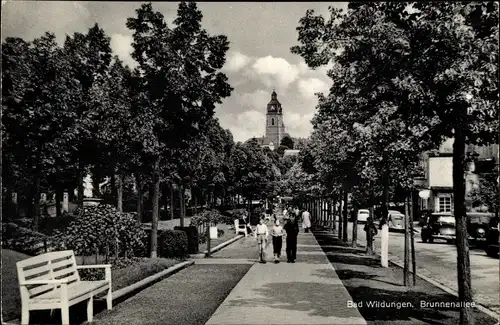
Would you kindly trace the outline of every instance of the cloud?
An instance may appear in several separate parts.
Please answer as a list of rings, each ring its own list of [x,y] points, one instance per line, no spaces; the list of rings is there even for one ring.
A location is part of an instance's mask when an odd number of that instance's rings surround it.
[[[310,98],[316,98],[315,93],[320,92],[327,94],[329,91],[329,85],[323,81],[317,78],[310,78],[306,79],[303,79],[298,82],[298,88],[303,97]]]
[[[284,121],[287,133],[288,133],[293,137],[308,137],[312,130],[312,126],[311,121],[314,115],[314,112],[310,112],[305,114],[295,113],[290,113],[284,114]]]
[[[219,120],[222,127],[230,129],[231,132],[236,143],[239,141],[243,142],[253,137],[262,137],[265,133],[265,122],[266,118],[263,111],[252,110],[248,110],[238,114],[225,114],[219,117]]]
[[[130,56],[133,51],[132,44],[133,40],[132,36],[120,34],[113,34],[111,37],[111,41],[110,45],[114,54],[115,54],[127,65],[132,68],[136,66],[137,62]]]
[[[268,86],[273,86],[272,82],[276,82],[282,87],[286,87],[296,80],[300,73],[300,69],[296,66],[291,64],[286,60],[282,58],[277,58],[270,56],[265,56],[267,57],[262,57],[256,60],[252,67],[254,72],[263,77],[264,83]]]
[[[251,60],[251,58],[239,52],[230,52],[228,56],[225,66],[224,65],[224,70],[226,70],[229,72],[234,73],[239,71],[249,64]]]

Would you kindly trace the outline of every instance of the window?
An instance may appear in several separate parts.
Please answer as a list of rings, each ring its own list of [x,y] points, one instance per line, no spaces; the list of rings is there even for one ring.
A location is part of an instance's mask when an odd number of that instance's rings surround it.
[[[271,119],[271,124],[274,126],[275,125],[274,118]]]
[[[451,212],[452,210],[452,202],[451,197],[438,197],[438,203],[439,211],[437,212]]]

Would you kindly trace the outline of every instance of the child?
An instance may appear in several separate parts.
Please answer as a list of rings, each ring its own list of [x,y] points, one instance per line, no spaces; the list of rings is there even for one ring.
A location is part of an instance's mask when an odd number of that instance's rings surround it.
[[[255,235],[258,243],[259,251],[259,262],[264,264],[266,263],[265,256],[265,250],[267,242],[268,234],[269,236],[267,225],[264,224],[265,219],[261,218],[258,225],[256,226]]]
[[[284,234],[284,230],[282,226],[280,225],[280,221],[277,219],[275,219],[275,224],[272,229],[271,231],[273,247],[273,251],[275,262],[275,263],[279,263],[280,255],[281,255],[282,243],[282,238]]]

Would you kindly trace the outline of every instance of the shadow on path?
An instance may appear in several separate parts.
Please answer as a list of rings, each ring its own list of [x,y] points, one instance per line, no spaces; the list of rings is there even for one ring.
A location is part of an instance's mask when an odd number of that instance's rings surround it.
[[[319,233],[315,235],[342,282],[349,292],[363,317],[371,324],[460,324],[458,298],[445,292],[425,281],[418,279],[415,287],[403,287],[403,270],[395,266],[381,268],[379,259],[371,256],[365,256],[362,250],[349,247],[339,239],[330,234]],[[484,313],[474,310],[474,314],[477,324],[485,325],[496,324],[495,320]],[[328,277],[328,272],[318,271],[316,275],[320,277]]]

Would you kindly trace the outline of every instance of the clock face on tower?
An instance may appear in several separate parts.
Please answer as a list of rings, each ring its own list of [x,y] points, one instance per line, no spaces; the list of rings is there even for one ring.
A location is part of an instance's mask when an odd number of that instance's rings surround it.
[[[273,111],[275,110],[275,106],[273,105],[272,104],[270,110]]]

